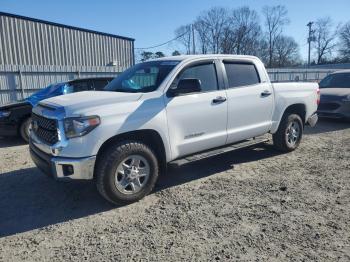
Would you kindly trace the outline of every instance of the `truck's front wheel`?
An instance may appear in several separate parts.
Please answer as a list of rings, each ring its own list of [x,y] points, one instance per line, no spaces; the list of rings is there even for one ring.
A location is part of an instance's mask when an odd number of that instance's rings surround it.
[[[21,137],[24,141],[28,143],[29,142],[29,138],[30,128],[31,118],[29,117],[25,119],[24,119],[20,125],[19,132]]]
[[[289,152],[295,150],[299,145],[302,137],[303,131],[303,125],[302,120],[299,115],[295,114],[285,114],[282,118],[279,127],[277,131],[273,136],[273,143],[276,149],[285,152]]]
[[[139,200],[151,192],[157,180],[159,171],[158,162],[153,150],[145,144],[135,141],[127,141],[116,144],[106,151],[99,158],[96,169],[97,188],[101,195],[114,204],[128,204]]]

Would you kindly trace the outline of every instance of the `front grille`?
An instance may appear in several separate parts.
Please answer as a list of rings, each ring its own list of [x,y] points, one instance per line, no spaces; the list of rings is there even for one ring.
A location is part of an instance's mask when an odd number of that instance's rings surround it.
[[[339,108],[341,106],[337,103],[320,103],[318,107],[318,110],[335,110]]]
[[[57,121],[58,120],[50,119],[34,114],[33,112],[32,117],[32,130],[38,138],[51,145],[52,145],[58,142]]]

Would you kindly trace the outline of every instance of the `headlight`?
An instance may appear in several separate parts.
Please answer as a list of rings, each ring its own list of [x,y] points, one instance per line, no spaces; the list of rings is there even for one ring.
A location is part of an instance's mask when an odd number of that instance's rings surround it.
[[[12,113],[9,111],[0,111],[0,118],[7,117]]]
[[[342,100],[342,101],[349,102],[350,102],[350,95],[345,96]]]
[[[83,136],[90,132],[100,124],[100,118],[97,116],[90,116],[86,117],[77,117],[67,118],[64,120],[64,124],[65,134],[67,138],[71,138],[76,137]]]

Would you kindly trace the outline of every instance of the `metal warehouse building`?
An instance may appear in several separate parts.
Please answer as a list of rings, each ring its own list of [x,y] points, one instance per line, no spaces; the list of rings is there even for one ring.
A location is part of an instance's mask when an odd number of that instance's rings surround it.
[[[53,83],[79,78],[97,76],[113,76],[134,64],[134,39],[56,23],[0,12],[0,104],[22,99],[39,89]]]

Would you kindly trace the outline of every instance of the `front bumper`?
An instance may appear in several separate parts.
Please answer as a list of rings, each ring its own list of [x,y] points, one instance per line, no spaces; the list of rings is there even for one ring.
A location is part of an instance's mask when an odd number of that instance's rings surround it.
[[[33,108],[33,113],[37,115],[42,116],[45,118],[57,120],[57,128],[58,140],[55,144],[49,145],[37,136],[35,131],[30,132],[30,140],[29,142],[30,152],[32,159],[39,169],[40,169],[45,173],[59,180],[67,180],[71,179],[82,180],[88,180],[93,179],[94,169],[96,160],[96,156],[85,155],[80,157],[73,157],[62,154],[62,150],[68,146],[68,141],[64,134],[63,120],[65,116],[65,112],[63,107],[51,107],[47,105],[39,105]],[[87,150],[80,150],[83,151]]]
[[[30,147],[30,154],[33,161],[38,168],[46,174],[58,180],[89,180],[93,179],[94,169],[96,158],[96,156],[87,157],[81,158],[71,158],[57,157],[47,154],[39,149],[30,141],[29,145]]]
[[[338,101],[332,100],[322,101],[321,99],[321,102],[318,108],[317,112],[320,117],[332,118],[345,119],[343,118],[350,119],[350,102],[348,101],[344,101],[336,100]]]

